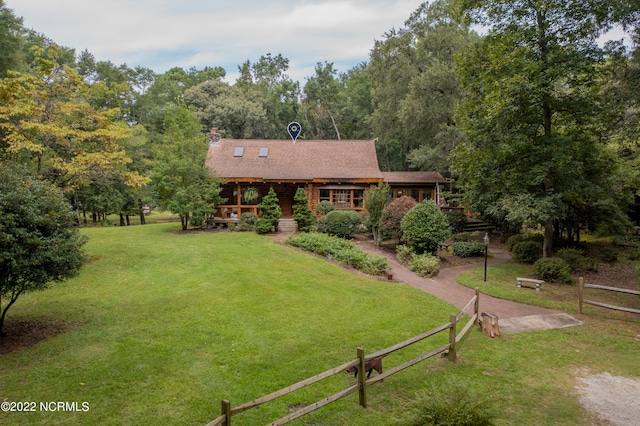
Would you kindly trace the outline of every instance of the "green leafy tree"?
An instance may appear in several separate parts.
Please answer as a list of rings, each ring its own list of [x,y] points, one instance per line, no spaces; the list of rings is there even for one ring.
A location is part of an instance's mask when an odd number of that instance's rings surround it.
[[[315,222],[313,212],[309,209],[307,196],[304,188],[301,187],[296,190],[294,197],[295,202],[293,207],[294,219],[298,224],[298,229],[303,232],[309,232],[313,230]]]
[[[615,159],[601,142],[610,123],[606,118],[606,106],[600,93],[603,83],[603,51],[597,44],[597,37],[613,23],[613,2],[594,0],[566,3],[549,0],[530,2],[499,0],[500,1],[459,2],[466,17],[490,30],[483,40],[459,58],[459,74],[465,94],[458,118],[464,129],[466,141],[458,146],[453,157],[459,185],[463,188],[470,206],[498,220],[518,224],[527,222],[544,226],[544,257],[551,256],[554,230],[558,223],[579,209],[604,205],[615,210],[618,204],[610,201],[612,194],[618,193]]]
[[[439,245],[444,241],[451,236],[448,221],[445,214],[441,210],[432,200],[424,200],[411,209],[401,220],[402,237],[402,241],[414,249],[416,253],[421,254],[426,253],[435,254]]]
[[[332,63],[324,62],[326,63],[318,63],[315,68],[315,75],[307,79],[304,89],[304,98],[303,105],[307,119],[313,130],[314,139],[341,139],[339,124],[340,117],[338,115],[339,102],[343,89],[342,83],[337,77],[337,72],[334,68]]]
[[[185,104],[178,104],[170,108],[167,112],[164,124],[165,129],[164,144],[160,147],[152,176],[159,202],[161,207],[180,216],[183,231],[187,229],[190,223],[196,226],[202,225],[208,215],[215,213],[214,204],[220,204],[221,179],[212,176],[211,172],[205,165],[208,144],[197,117]]]
[[[131,161],[120,143],[132,136],[132,129],[118,118],[120,110],[109,108],[101,109],[93,107],[90,101],[97,92],[85,83],[73,67],[58,64],[58,48],[53,44],[46,53],[40,49],[36,57],[37,67],[32,74],[10,72],[10,77],[0,80],[0,128],[4,133],[5,150],[12,158],[30,164],[34,171],[64,189],[70,191],[96,181],[121,180],[128,186],[143,186],[147,181],[139,173],[126,169]]]
[[[272,228],[277,232],[279,220],[282,215],[281,209],[279,205],[279,200],[275,191],[272,186],[267,194],[262,198],[262,202],[258,206],[262,213],[262,219],[270,223]]]
[[[461,95],[453,57],[473,43],[477,37],[469,29],[468,25],[455,19],[451,0],[440,0],[433,2],[424,2],[405,23],[405,27],[387,32],[384,39],[375,42],[367,71],[370,79],[372,99],[374,109],[368,120],[378,138],[378,153],[382,170],[407,170],[411,168],[448,173],[448,154],[460,139],[454,116],[454,107]]]
[[[8,310],[22,294],[46,289],[50,283],[62,281],[77,274],[86,257],[81,249],[86,240],[79,232],[68,202],[58,188],[48,182],[28,175],[24,170],[6,163],[0,163],[0,335],[3,334],[4,321]],[[2,299],[9,301],[3,306]]]
[[[268,127],[267,112],[264,105],[264,100],[254,92],[244,92],[239,88],[220,81],[208,81],[186,90],[183,97],[186,104],[191,106],[205,129],[215,128],[227,138],[248,139],[263,138]]]
[[[275,139],[281,139],[285,133],[287,124],[297,119],[299,109],[300,87],[299,83],[292,81],[286,73],[289,68],[289,60],[280,54],[274,55],[269,53],[261,56],[257,62],[252,63],[248,60],[239,67],[240,75],[234,87],[240,89],[245,95],[247,99],[253,102],[260,102],[266,119],[266,125],[259,136],[260,138]]]
[[[164,118],[167,111],[167,104],[172,104],[181,99],[185,91],[199,84],[209,81],[221,80],[226,75],[226,71],[219,67],[206,67],[200,70],[195,68],[184,69],[179,67],[175,67],[162,74],[152,77],[148,70],[140,69],[139,74],[142,79],[136,84],[141,84],[148,89],[136,97],[133,122],[144,125],[150,135],[151,140],[155,143],[161,143],[162,139]],[[149,86],[150,79],[154,80]]]
[[[373,238],[377,244],[380,240],[380,225],[383,211],[391,198],[391,191],[389,185],[380,182],[377,186],[373,186],[365,190],[364,198],[365,200],[365,208],[369,214],[367,220],[367,225],[371,230]]]
[[[343,86],[342,93],[340,100],[341,124],[340,123],[341,135],[344,139],[369,139],[373,138],[373,133],[371,124],[367,118],[373,113],[373,107],[371,95],[371,82],[367,73],[367,63],[361,63],[340,75],[340,79]]]
[[[22,24],[22,19],[15,16],[12,10],[6,7],[4,0],[0,0],[0,78],[6,77],[9,70],[20,71],[24,70],[26,64],[22,52],[22,47],[24,42],[23,37],[24,30]]]

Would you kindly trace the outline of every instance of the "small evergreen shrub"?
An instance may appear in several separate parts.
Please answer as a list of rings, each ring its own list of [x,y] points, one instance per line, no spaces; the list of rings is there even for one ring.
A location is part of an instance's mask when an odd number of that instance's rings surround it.
[[[453,246],[453,254],[460,257],[465,258],[473,257],[484,256],[485,250],[485,245],[481,243],[477,242],[456,242]]]
[[[437,257],[429,253],[425,253],[420,255],[413,255],[409,265],[410,270],[414,271],[418,275],[424,277],[432,277],[436,275],[439,271],[440,267],[440,259]]]
[[[275,191],[272,186],[267,194],[267,195],[262,198],[262,202],[258,206],[262,213],[262,220],[266,220],[270,222],[271,225],[277,232],[278,228],[279,220],[282,215],[281,209],[279,205],[279,200]],[[262,229],[266,229],[266,225],[262,225]]]
[[[580,250],[573,248],[562,248],[556,252],[555,256],[560,258],[564,260],[568,265],[572,273],[585,268],[586,264],[586,259]]]
[[[242,213],[240,218],[240,222],[243,222],[253,226],[254,225],[255,225],[259,218],[256,214],[249,212],[245,212],[243,213]]]
[[[360,228],[362,224],[360,215],[357,212],[348,210],[334,210],[327,214],[324,221],[324,233],[342,238],[352,239],[355,234],[360,231]]]
[[[569,283],[573,282],[573,277],[569,265],[562,259],[558,257],[553,257],[549,258],[544,258],[540,259],[534,263],[534,273],[537,278],[548,282],[563,283]]]
[[[306,232],[313,231],[315,219],[312,211],[309,209],[307,197],[304,188],[298,188],[294,197],[295,204],[293,206],[293,218],[298,224],[299,231]]]
[[[400,245],[396,246],[396,256],[399,262],[403,264],[409,264],[415,254],[415,251],[409,246],[403,245]]]
[[[273,230],[273,225],[271,221],[266,219],[265,219],[260,218],[256,223],[255,227],[255,231],[259,234],[264,234],[269,233]]]
[[[322,200],[316,207],[316,213],[319,214],[324,215],[329,213],[330,212],[335,210],[335,206],[330,202],[326,200]]]
[[[531,240],[516,243],[513,247],[512,251],[512,255],[515,260],[519,262],[525,263],[532,264],[542,257],[542,243]]]
[[[534,241],[538,242],[542,245],[544,241],[544,235],[537,233],[525,233],[523,234],[517,234],[513,235],[507,239],[506,243],[506,247],[508,251],[513,251],[514,245],[521,242],[530,241]]]
[[[255,226],[250,224],[247,222],[241,220],[232,228],[233,227],[228,228],[233,231],[240,232],[244,232],[253,231],[255,228]]]

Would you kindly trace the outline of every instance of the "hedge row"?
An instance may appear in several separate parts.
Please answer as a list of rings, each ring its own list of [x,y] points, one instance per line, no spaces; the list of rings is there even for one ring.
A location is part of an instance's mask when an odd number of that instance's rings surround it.
[[[353,267],[369,275],[383,275],[387,273],[388,265],[385,257],[379,256],[373,256],[356,247],[352,242],[336,237],[321,233],[301,233],[296,235],[292,234],[285,241],[285,243],[326,257],[334,260],[344,265]]]

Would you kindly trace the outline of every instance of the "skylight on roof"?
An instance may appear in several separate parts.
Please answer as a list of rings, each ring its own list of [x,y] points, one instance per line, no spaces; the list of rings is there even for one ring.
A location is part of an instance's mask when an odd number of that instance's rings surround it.
[[[244,147],[235,147],[234,156],[235,157],[243,157],[244,151]]]
[[[259,153],[259,157],[262,158],[266,158],[268,157],[269,149],[268,147],[261,147]]]

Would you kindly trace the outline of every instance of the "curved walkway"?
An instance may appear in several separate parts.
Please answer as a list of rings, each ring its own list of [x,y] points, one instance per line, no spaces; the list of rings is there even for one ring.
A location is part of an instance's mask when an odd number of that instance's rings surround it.
[[[463,271],[470,269],[485,266],[483,265],[473,264],[441,269],[438,275],[433,278],[425,278],[419,276],[397,261],[394,256],[380,249],[371,241],[357,241],[358,246],[369,253],[387,257],[394,280],[404,282],[414,287],[451,303],[459,309],[463,309],[475,294],[474,290],[457,283],[456,276]],[[488,312],[498,316],[500,330],[506,332],[516,332],[555,328],[561,328],[581,324],[581,322],[561,311],[526,304],[481,294],[479,304],[481,312]],[[508,262],[511,258],[507,252],[490,246],[491,259],[487,265],[496,266]]]

